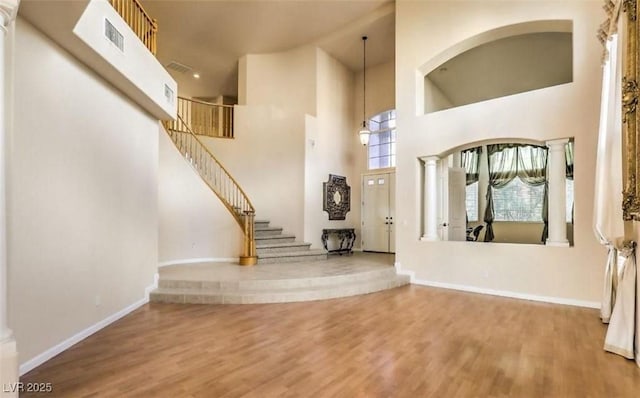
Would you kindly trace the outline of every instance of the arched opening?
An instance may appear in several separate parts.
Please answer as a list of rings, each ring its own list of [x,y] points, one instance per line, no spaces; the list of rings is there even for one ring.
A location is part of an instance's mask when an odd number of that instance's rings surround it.
[[[543,88],[569,83],[573,81],[573,60],[572,21],[534,21],[526,23],[506,26],[486,32],[468,39],[444,52],[420,68],[422,79],[420,83],[423,91],[421,108],[425,114]]]

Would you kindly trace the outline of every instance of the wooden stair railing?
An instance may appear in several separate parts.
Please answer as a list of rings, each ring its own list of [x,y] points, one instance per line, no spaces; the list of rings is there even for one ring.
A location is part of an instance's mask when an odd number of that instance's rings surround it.
[[[232,215],[242,229],[244,236],[243,252],[239,260],[240,265],[255,265],[257,260],[254,232],[255,217],[255,209],[246,194],[230,174],[200,140],[185,121],[179,112],[177,119],[173,121],[163,121],[163,125],[171,139],[184,158],[188,161],[207,185],[222,202]]]
[[[234,107],[231,105],[216,104],[182,97],[178,97],[177,106],[177,113],[182,116],[185,123],[196,135],[202,135],[215,138],[234,138],[233,124],[234,112]],[[177,119],[174,123],[174,127],[182,132],[183,127]]]
[[[157,49],[157,37],[158,25],[156,20],[150,17],[138,0],[109,0],[112,6],[127,23],[138,37],[154,56],[156,55]]]

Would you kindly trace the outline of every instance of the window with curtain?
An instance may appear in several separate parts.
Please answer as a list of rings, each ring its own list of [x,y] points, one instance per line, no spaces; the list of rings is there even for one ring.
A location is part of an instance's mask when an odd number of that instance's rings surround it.
[[[482,147],[476,147],[461,151],[461,166],[466,170],[466,188],[465,190],[466,196],[465,200],[466,208],[467,221],[472,222],[478,221],[478,207],[479,209],[478,195],[480,156],[482,152]]]
[[[547,200],[547,177],[546,173],[547,157],[547,148],[534,145],[512,144],[495,144],[487,146],[487,151],[489,175],[489,186],[487,190],[487,205],[484,218],[486,225],[485,241],[491,241],[495,238],[492,225],[494,221],[537,222],[543,221],[545,225],[541,239],[545,242],[547,234],[548,213]]]
[[[390,110],[376,115],[369,120],[369,128],[371,132],[368,147],[368,168],[373,169],[395,167],[396,163],[396,114],[395,110]]]
[[[574,141],[569,141],[565,147],[566,175],[566,223],[573,223],[574,207],[574,182],[573,178],[574,172]]]

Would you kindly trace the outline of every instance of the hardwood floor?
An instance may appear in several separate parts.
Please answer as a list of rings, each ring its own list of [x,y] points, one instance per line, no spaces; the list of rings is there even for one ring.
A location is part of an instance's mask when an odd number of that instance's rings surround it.
[[[416,286],[408,286],[369,295],[306,303],[247,305],[203,305],[149,304],[92,336],[24,376],[21,382],[52,382],[53,393],[45,396],[76,397],[500,397],[640,397],[640,370],[633,362],[602,351],[605,327],[601,324],[596,310],[531,302]]]

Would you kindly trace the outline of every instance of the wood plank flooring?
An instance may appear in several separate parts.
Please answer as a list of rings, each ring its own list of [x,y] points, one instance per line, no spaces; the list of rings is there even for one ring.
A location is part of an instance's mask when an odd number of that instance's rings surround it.
[[[633,362],[602,351],[605,327],[601,324],[596,310],[531,302],[416,286],[408,286],[369,295],[307,303],[249,305],[203,305],[149,304],[92,336],[24,376],[22,382],[52,382],[53,392],[45,396],[74,397],[594,397],[640,397],[640,370]],[[22,394],[21,398],[46,394]]]

